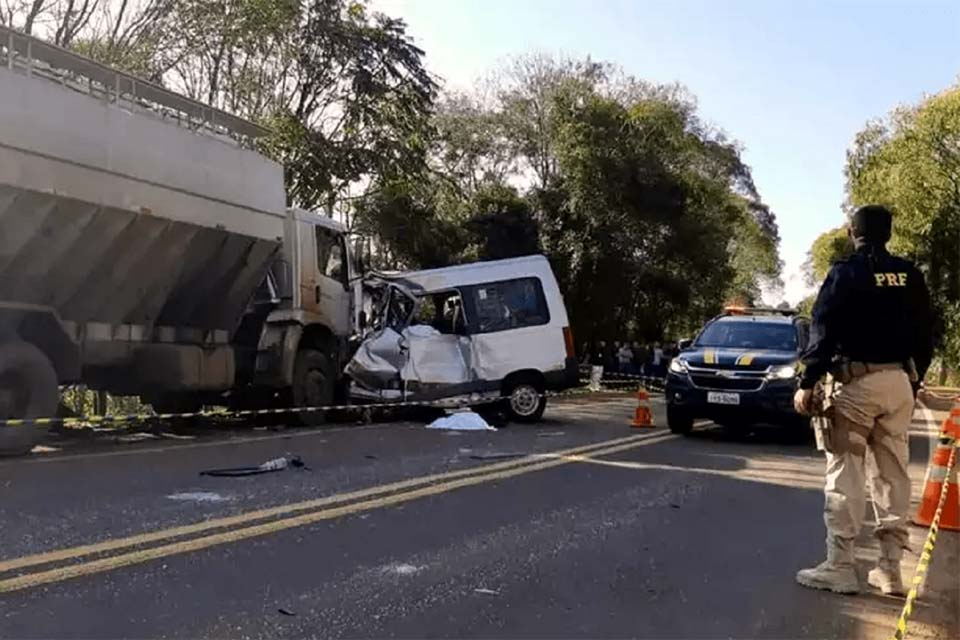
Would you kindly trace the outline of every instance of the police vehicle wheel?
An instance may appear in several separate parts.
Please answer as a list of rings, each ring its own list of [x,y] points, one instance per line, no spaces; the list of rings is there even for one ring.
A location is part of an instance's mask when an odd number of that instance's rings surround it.
[[[519,422],[536,422],[540,420],[545,410],[547,400],[541,389],[535,384],[529,381],[520,381],[512,384],[507,391],[507,409],[512,420]]]
[[[51,417],[56,414],[59,398],[57,375],[52,364],[43,352],[31,344],[19,340],[0,344],[0,420]],[[22,455],[28,453],[41,440],[48,430],[48,426],[27,425],[23,426],[0,426],[0,455]]]
[[[309,407],[328,406],[334,404],[336,377],[333,364],[328,355],[320,351],[311,349],[303,349],[297,355],[294,370],[294,376],[292,392],[293,406],[298,407]],[[308,426],[315,426],[324,424],[326,416],[324,411],[305,411],[296,413],[296,418],[299,423]]]
[[[686,435],[692,431],[693,423],[693,417],[682,410],[668,405],[667,408],[667,424],[670,431],[677,434]]]

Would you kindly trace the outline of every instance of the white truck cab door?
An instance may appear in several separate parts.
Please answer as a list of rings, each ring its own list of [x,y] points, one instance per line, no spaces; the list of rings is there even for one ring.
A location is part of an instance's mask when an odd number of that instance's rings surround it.
[[[348,277],[347,254],[345,240],[342,235],[318,225],[313,227],[312,240],[314,259],[311,264],[305,264],[301,284],[302,307],[318,314],[335,335],[348,337],[352,332],[351,316],[353,301]],[[304,251],[305,262],[309,261],[308,252]]]

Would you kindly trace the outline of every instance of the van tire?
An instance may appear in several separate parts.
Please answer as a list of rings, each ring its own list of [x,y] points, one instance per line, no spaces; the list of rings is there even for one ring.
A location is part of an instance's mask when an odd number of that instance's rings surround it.
[[[693,427],[693,417],[688,413],[678,408],[668,404],[667,409],[667,423],[669,430],[673,433],[683,435],[689,435]]]
[[[336,384],[335,367],[329,355],[318,350],[310,349],[302,349],[297,355],[294,368],[292,398],[294,407],[305,407],[328,406],[334,403]],[[319,426],[326,422],[326,411],[296,412],[297,421],[304,426]]]
[[[0,419],[18,419],[52,417],[56,415],[59,399],[58,381],[55,369],[45,354],[35,346],[26,342],[16,340],[0,343],[0,391],[7,404],[0,404]],[[39,425],[22,426],[0,426],[0,455],[8,456],[27,454],[45,435],[50,427]]]
[[[547,402],[543,386],[529,379],[521,379],[509,384],[504,395],[506,399],[505,404],[511,420],[526,423],[534,423],[540,421],[544,413]]]

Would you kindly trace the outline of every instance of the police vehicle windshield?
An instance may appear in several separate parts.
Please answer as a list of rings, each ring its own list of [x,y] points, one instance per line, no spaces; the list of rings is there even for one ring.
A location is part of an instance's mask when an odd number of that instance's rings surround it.
[[[719,321],[708,325],[697,339],[695,345],[699,347],[713,347],[793,351],[797,350],[797,332],[792,324],[782,323],[769,323],[734,321]]]

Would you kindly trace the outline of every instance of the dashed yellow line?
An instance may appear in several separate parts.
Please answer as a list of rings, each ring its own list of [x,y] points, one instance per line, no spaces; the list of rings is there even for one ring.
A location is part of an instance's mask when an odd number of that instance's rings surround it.
[[[442,474],[431,475],[320,499],[291,504],[154,532],[9,560],[0,563],[0,573],[26,567],[79,559],[89,555],[115,551],[218,529],[228,529],[221,532],[150,548],[124,552],[108,557],[26,574],[0,581],[0,592],[9,592],[115,569],[156,559],[268,534],[321,521],[371,510],[443,493],[465,487],[508,478],[574,462],[562,457],[586,453],[597,456],[610,454],[675,438],[672,434],[655,433],[622,438],[546,454],[551,457],[545,461],[541,455],[528,456],[519,460]],[[287,517],[249,526],[243,525],[279,515]],[[358,499],[362,501],[327,508],[322,507]]]

